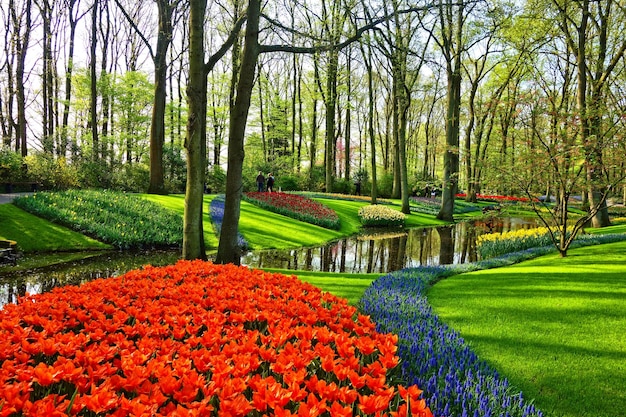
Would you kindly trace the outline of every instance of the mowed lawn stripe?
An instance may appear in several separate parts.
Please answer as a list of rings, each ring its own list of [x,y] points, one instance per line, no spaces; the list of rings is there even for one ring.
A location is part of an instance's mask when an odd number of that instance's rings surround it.
[[[436,314],[463,336],[481,358],[489,362],[529,398],[535,398],[537,406],[550,416],[569,417],[613,417],[623,415],[626,408],[626,284],[626,241],[571,250],[565,259],[555,254],[507,267],[459,275],[443,280],[430,289],[428,298]]]

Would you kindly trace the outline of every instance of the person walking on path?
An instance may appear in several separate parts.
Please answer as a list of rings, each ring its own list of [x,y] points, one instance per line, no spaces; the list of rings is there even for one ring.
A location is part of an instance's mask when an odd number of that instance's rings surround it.
[[[270,173],[268,174],[267,183],[267,191],[269,192],[273,192],[273,187],[275,180],[272,173]]]
[[[260,192],[264,191],[265,182],[265,178],[263,175],[262,171],[259,171],[259,173],[257,177],[256,176],[256,181],[258,189],[258,192]]]

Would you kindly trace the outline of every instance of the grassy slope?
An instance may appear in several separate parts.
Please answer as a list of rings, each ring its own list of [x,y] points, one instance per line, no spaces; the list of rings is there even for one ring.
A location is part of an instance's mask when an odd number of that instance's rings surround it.
[[[315,199],[336,211],[341,221],[341,228],[338,232],[289,218],[279,214],[269,212],[246,202],[241,202],[240,232],[253,249],[283,249],[317,245],[357,233],[360,229],[360,223],[357,214],[359,208],[368,203],[351,201],[326,199]],[[142,194],[142,197],[158,203],[183,215],[184,209],[184,195],[171,195],[165,196]],[[210,202],[214,196],[205,196],[203,222],[205,233],[205,242],[209,251],[217,248],[218,240],[214,233],[210,220],[209,207]],[[418,214],[412,214],[407,217],[406,227],[431,226],[446,223],[435,219],[431,216]],[[399,205],[392,206],[399,210]]]
[[[626,405],[626,393],[623,389],[626,378],[626,340],[623,333],[626,328],[626,242],[570,250],[566,259],[557,255],[547,256],[508,267],[455,276],[437,283],[429,292],[428,298],[436,313],[466,339],[481,358],[491,363],[528,397],[535,398],[538,406],[550,416],[579,417],[587,416],[608,417],[623,415]]]
[[[339,297],[346,298],[350,304],[356,305],[371,282],[380,277],[380,274],[364,274],[342,273],[315,272],[309,271],[297,271],[285,269],[265,268],[266,271],[280,273],[286,275],[295,275],[302,280],[318,287]]]
[[[111,246],[90,238],[59,225],[49,222],[22,210],[11,204],[0,204],[0,238],[17,241],[18,249],[25,252],[52,251],[77,251],[103,249],[110,249]]]
[[[184,202],[185,198],[184,194],[161,195],[147,194],[138,194],[143,198],[155,202],[164,206],[165,207],[178,213],[182,216],[184,215]],[[203,202],[203,223],[205,243],[207,251],[217,248],[218,243],[218,239],[213,230],[210,218],[209,204],[215,195],[205,195]]]

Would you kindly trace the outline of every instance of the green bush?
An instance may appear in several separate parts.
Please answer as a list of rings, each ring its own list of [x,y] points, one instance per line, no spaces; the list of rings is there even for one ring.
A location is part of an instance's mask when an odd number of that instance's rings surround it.
[[[225,192],[226,184],[226,171],[218,165],[214,165],[208,170],[207,175],[207,179],[206,184],[208,189],[210,189],[210,193],[215,194],[220,194]]]
[[[28,179],[42,184],[45,189],[51,189],[62,190],[77,187],[80,185],[78,168],[75,165],[69,164],[66,158],[56,158],[52,155],[41,153],[35,153],[23,158],[27,167]]]
[[[377,189],[379,197],[388,198],[392,195],[393,187],[393,174],[383,174],[377,180]]]
[[[113,189],[130,192],[145,192],[149,186],[150,177],[149,166],[142,163],[137,163],[133,164],[125,164],[117,169],[113,170],[113,174],[111,180]]]
[[[0,177],[2,181],[7,183],[20,181],[22,178],[22,163],[23,165],[22,156],[18,153],[13,151],[7,147],[2,147],[0,150]]]

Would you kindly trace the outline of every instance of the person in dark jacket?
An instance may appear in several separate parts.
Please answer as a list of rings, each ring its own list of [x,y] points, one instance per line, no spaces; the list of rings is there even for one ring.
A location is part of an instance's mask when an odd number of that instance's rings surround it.
[[[265,182],[265,178],[260,170],[259,173],[257,177],[256,176],[256,181],[258,189],[258,192],[260,192],[264,191]]]
[[[273,192],[273,188],[275,180],[272,173],[270,173],[268,174],[267,183],[267,191],[269,192]]]

